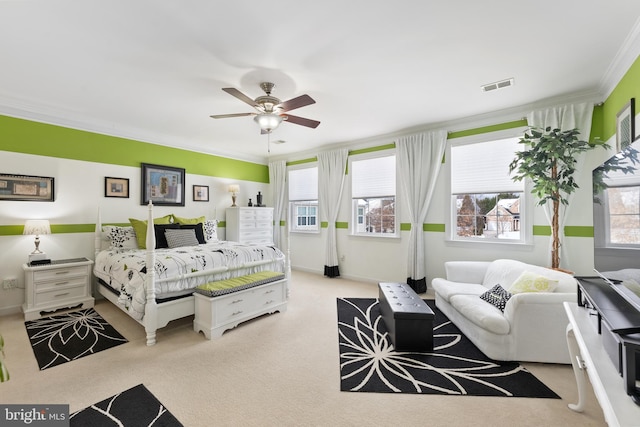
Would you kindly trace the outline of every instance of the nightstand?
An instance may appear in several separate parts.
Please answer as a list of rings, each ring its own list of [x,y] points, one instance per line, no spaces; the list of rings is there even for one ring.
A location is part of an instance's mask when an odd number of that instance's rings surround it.
[[[23,264],[23,269],[25,273],[25,302],[22,307],[26,320],[34,320],[57,310],[67,308],[88,308],[94,306],[94,299],[91,294],[91,270],[93,262],[86,258],[73,258],[75,259],[52,260],[50,264],[36,265]]]

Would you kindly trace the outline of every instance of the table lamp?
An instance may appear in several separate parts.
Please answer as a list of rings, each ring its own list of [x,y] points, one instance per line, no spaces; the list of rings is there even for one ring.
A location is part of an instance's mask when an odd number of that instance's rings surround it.
[[[46,253],[42,252],[39,247],[40,243],[39,235],[46,235],[51,234],[50,224],[48,220],[26,220],[24,228],[23,235],[35,235],[35,249],[29,256],[29,262],[45,260],[47,259]]]
[[[236,198],[237,194],[239,191],[239,185],[235,184],[231,184],[230,186],[229,184],[228,191],[230,193],[232,193],[232,203],[231,207],[236,207]]]

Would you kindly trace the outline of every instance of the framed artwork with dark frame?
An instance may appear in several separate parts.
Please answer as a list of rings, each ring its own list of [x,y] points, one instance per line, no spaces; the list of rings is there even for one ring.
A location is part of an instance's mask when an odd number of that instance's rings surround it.
[[[618,113],[616,117],[616,145],[617,151],[621,151],[631,144],[635,139],[635,98],[631,98],[629,102],[625,104],[621,110]]]
[[[124,198],[129,198],[129,179],[125,178],[105,177],[105,190],[104,195],[105,197]]]
[[[150,199],[154,205],[173,206],[185,206],[185,169],[165,166],[142,163],[141,166],[142,178],[141,205],[147,205]]]
[[[193,201],[197,201],[208,202],[209,200],[209,186],[199,185],[193,185]]]
[[[6,174],[0,174],[0,200],[31,201],[42,201],[53,202],[55,198],[54,177],[48,177]]]

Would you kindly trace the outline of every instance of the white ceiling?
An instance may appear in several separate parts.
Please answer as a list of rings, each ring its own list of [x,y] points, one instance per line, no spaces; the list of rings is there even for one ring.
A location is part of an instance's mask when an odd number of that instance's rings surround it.
[[[212,120],[209,115],[254,111],[249,106],[220,89],[233,86],[252,98],[263,94],[258,85],[262,80],[276,83],[273,95],[285,100],[307,93],[317,102],[291,113],[322,122],[316,130],[285,122],[271,136],[271,140],[285,140],[285,144],[272,144],[270,156],[277,156],[445,123],[570,95],[606,96],[605,82],[623,49],[634,38],[640,13],[640,0],[544,0],[521,2],[510,0],[389,1],[373,0],[273,1],[145,0],[0,0],[0,114],[12,115],[156,143],[261,162],[267,159],[267,139],[250,117]],[[483,93],[479,86],[507,78],[516,79],[513,87]]]

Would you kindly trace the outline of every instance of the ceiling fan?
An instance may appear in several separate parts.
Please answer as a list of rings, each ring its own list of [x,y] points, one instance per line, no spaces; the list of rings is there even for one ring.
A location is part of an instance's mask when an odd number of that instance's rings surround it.
[[[318,121],[283,113],[309,105],[316,103],[309,95],[302,95],[283,102],[279,99],[271,95],[271,91],[275,85],[269,82],[263,82],[259,85],[266,94],[258,97],[255,100],[250,98],[235,88],[222,88],[222,90],[248,104],[255,108],[259,112],[226,114],[209,116],[216,119],[224,118],[248,116],[253,115],[255,121],[261,126],[261,133],[269,133],[278,127],[283,120],[295,124],[315,128],[321,123]]]

